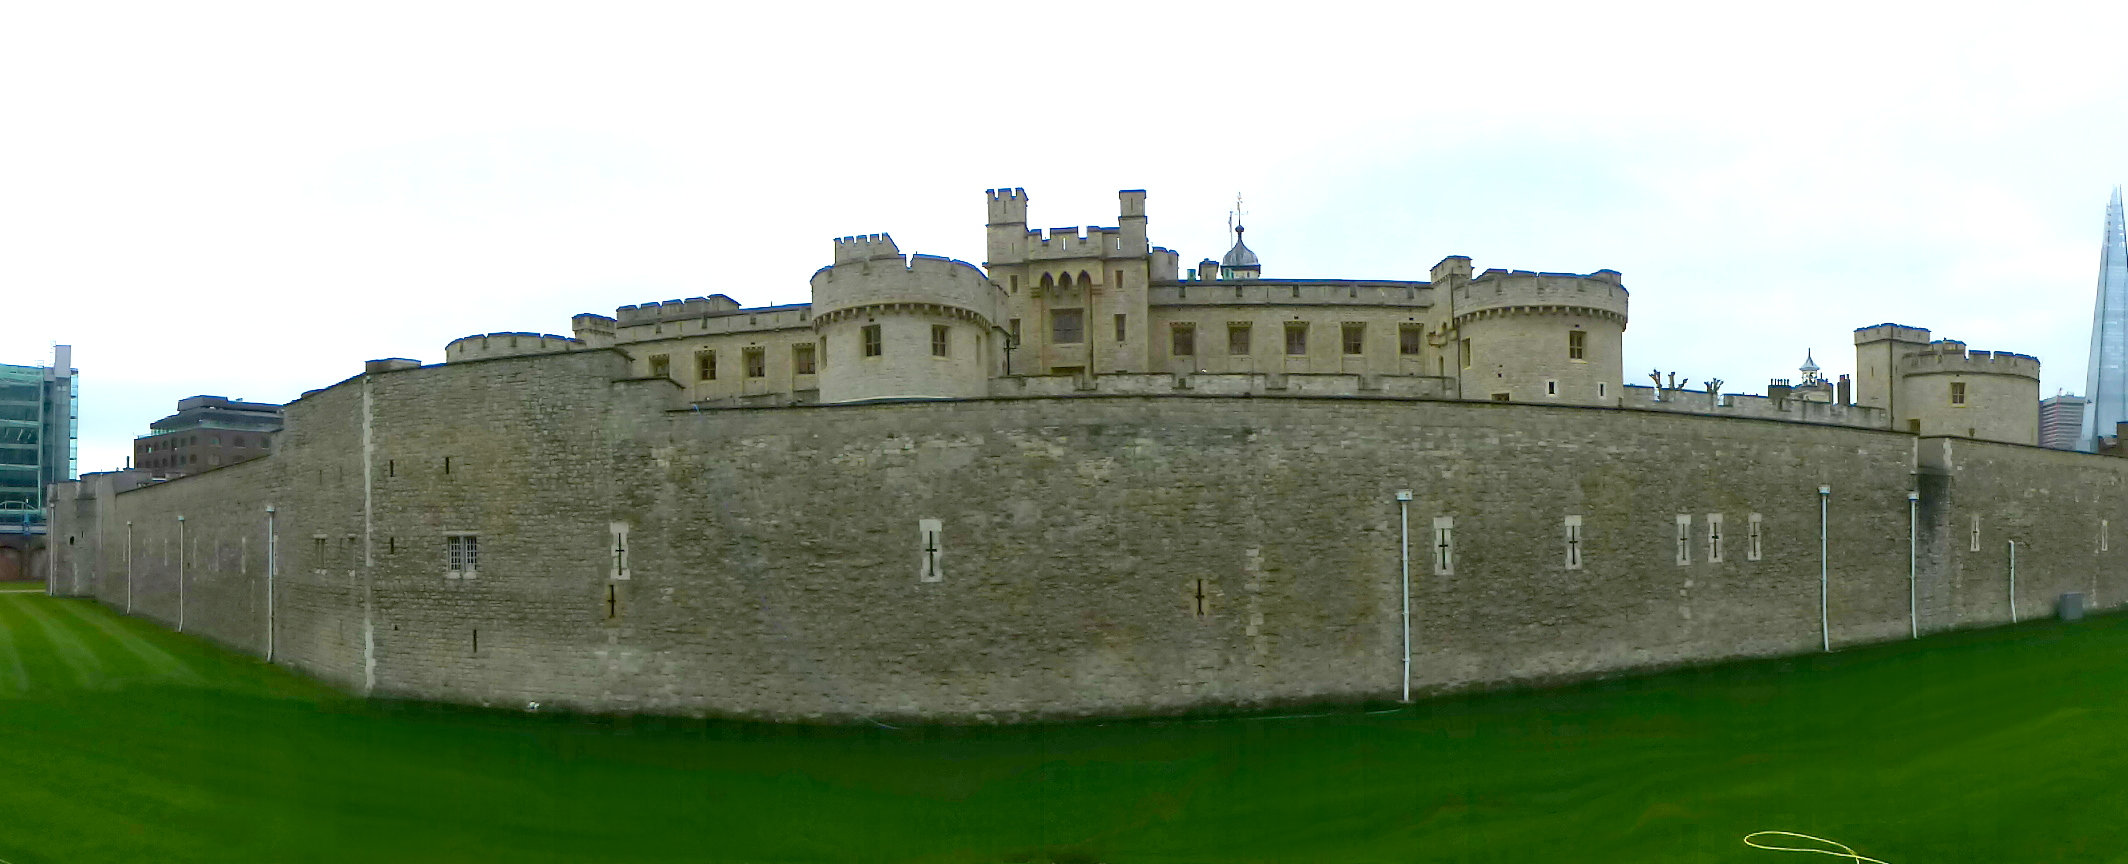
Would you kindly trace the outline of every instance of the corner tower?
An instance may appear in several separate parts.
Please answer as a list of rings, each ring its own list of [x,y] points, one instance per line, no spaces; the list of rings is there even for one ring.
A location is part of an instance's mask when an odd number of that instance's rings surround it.
[[[1011,335],[1010,374],[1098,374],[1147,371],[1148,346],[1147,311],[1152,256],[1148,241],[1144,190],[1121,190],[1117,227],[1069,227],[1038,230],[1027,228],[1026,191],[1015,188],[988,190],[988,261],[984,264],[992,281],[1004,292],[1003,326]]]
[[[1622,394],[1622,335],[1627,323],[1628,296],[1618,272],[1604,269],[1588,275],[1489,270],[1466,282],[1468,259],[1454,258],[1435,266],[1435,288],[1447,287],[1451,305],[1453,342],[1448,353],[1457,368],[1461,399],[1616,406]]]
[[[890,236],[879,234],[838,238],[833,264],[816,272],[812,279],[812,325],[821,345],[822,364],[818,376],[821,403],[899,399],[979,398],[987,395],[989,378],[997,372],[1000,342],[995,319],[1002,302],[997,288],[973,264],[924,254],[904,257]]]

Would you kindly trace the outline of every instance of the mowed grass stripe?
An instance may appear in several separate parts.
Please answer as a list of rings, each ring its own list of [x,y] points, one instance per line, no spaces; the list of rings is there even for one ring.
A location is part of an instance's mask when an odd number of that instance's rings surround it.
[[[77,687],[90,688],[102,685],[109,677],[105,668],[76,632],[78,619],[57,620],[48,609],[55,604],[48,600],[17,598],[8,598],[18,610],[27,616],[50,650],[49,656],[57,660]],[[58,674],[58,669],[47,664],[47,674]]]
[[[99,608],[90,609],[87,603],[62,602],[55,603],[61,609],[100,631],[112,641],[144,662],[154,675],[188,683],[197,683],[203,680],[196,670],[175,656],[142,637],[129,631],[106,610]]]
[[[25,616],[14,610],[15,598],[0,598],[0,696],[14,695],[24,693],[28,690],[29,676],[16,643],[15,633],[25,625]]]

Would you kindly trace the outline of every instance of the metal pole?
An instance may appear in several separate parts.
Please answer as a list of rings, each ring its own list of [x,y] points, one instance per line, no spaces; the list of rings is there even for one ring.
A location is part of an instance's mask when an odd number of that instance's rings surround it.
[[[1832,489],[1827,485],[1820,485],[1819,490],[1821,502],[1820,547],[1821,573],[1821,636],[1824,651],[1830,652],[1829,627],[1829,573],[1827,532],[1828,526],[1829,496]]]
[[[177,519],[180,531],[178,550],[178,587],[179,611],[176,630],[181,633],[184,629],[186,606],[185,578],[186,572],[186,543],[187,535],[184,516],[179,515]]]
[[[1402,620],[1403,668],[1402,701],[1410,702],[1411,631],[1410,620],[1410,580],[1408,530],[1408,505],[1413,496],[1410,490],[1400,490],[1397,494],[1400,517],[1400,553],[1402,596]]]
[[[2018,622],[2016,596],[2016,542],[2012,539],[2008,542],[2009,566],[2009,595],[2010,613],[2013,624]]]
[[[267,617],[267,628],[266,661],[272,663],[275,652],[276,621],[275,614],[275,584],[277,565],[277,534],[275,529],[276,511],[274,506],[269,504],[265,508],[267,519],[266,554],[267,583],[266,609]]]
[[[133,600],[134,564],[134,538],[133,523],[129,520],[126,524],[127,533],[126,576],[125,611],[128,615],[132,612]]]
[[[1910,638],[1918,638],[1917,543],[1918,513],[1918,491],[1910,491],[1908,495],[1910,516],[1909,549],[1910,626]]]

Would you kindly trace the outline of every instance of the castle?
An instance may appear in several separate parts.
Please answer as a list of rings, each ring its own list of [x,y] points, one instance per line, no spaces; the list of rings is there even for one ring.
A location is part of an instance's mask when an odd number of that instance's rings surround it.
[[[1855,378],[1776,381],[1763,396],[1624,383],[1621,354],[1628,302],[1621,275],[1483,271],[1452,255],[1421,281],[1268,279],[1238,225],[1231,250],[1184,273],[1177,252],[1148,245],[1143,191],[1123,191],[1117,228],[1029,230],[1023,190],[990,190],[987,264],[902,253],[886,234],[842,237],[806,304],[748,309],[720,295],[576,316],[572,336],[498,332],[450,342],[442,365],[387,359],[291,403],[272,455],[149,486],[109,473],[60,487],[54,501],[55,591],[86,595],[367,693],[485,704],[835,720],[886,717],[986,721],[1390,697],[1807,651],[2119,604],[2128,597],[2128,549],[2112,550],[2109,524],[2128,504],[2128,461],[2035,448],[2038,362],[1887,324],[1857,330]]]
[[[1025,189],[988,189],[987,261],[982,267],[934,255],[904,255],[887,233],[836,239],[832,263],[812,275],[812,303],[746,309],[724,294],[620,307],[613,317],[583,313],[572,319],[573,336],[495,332],[453,340],[444,352],[449,362],[619,347],[639,377],[669,379],[683,387],[685,403],[703,407],[853,402],[886,399],[967,399],[1086,392],[1281,393],[1507,401],[1724,413],[2036,443],[2038,360],[2009,352],[1968,352],[1960,341],[1930,341],[1928,330],[1887,324],[1856,331],[1859,405],[1847,388],[1817,378],[1815,361],[1807,361],[1801,386],[1775,379],[1764,397],[1625,384],[1621,359],[1629,296],[1617,271],[1571,274],[1493,269],[1474,274],[1470,258],[1449,256],[1433,267],[1428,281],[1266,278],[1238,223],[1231,250],[1184,272],[1179,252],[1149,244],[1144,190],[1122,190],[1117,227],[1030,229]]]

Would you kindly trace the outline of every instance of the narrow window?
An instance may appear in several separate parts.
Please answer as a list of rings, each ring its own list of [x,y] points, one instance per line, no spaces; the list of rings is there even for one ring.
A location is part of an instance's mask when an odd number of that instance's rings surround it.
[[[934,518],[919,519],[919,548],[921,557],[919,576],[921,582],[942,582],[941,562],[942,552],[942,521]]]
[[[698,381],[710,381],[715,380],[717,371],[716,354],[715,350],[704,350],[696,352],[695,356]]]
[[[607,587],[605,602],[605,619],[610,620],[617,618],[617,586],[610,582]]]
[[[649,377],[670,377],[670,356],[666,354],[657,354],[649,357]]]
[[[446,456],[443,460],[443,473],[447,475],[452,472],[452,457]]]
[[[1204,618],[1208,611],[1207,605],[1206,580],[1199,578],[1194,581],[1194,589],[1193,596],[1195,617]]]
[[[792,359],[794,374],[801,375],[809,375],[816,374],[815,360],[816,356],[816,349],[814,343],[808,342],[792,346],[793,353]]]
[[[765,378],[765,349],[760,347],[749,347],[742,350],[742,357],[746,378]]]
[[[1194,323],[1172,323],[1171,328],[1171,355],[1179,357],[1194,356]]]
[[[1473,351],[1471,339],[1465,338],[1459,341],[1460,355],[1460,363],[1462,368],[1467,369],[1472,368],[1473,362]]]
[[[1565,570],[1578,570],[1582,568],[1582,517],[1578,515],[1564,516]]]
[[[328,567],[328,538],[322,534],[313,536],[312,564],[314,570],[323,571]]]
[[[1434,571],[1436,575],[1453,575],[1454,553],[1453,516],[1438,516],[1433,519],[1434,541]]]
[[[1762,552],[1762,515],[1757,513],[1750,513],[1747,519],[1747,560],[1752,561],[1761,560]]]
[[[468,534],[446,535],[447,576],[470,578],[476,575],[478,562],[477,536]]]
[[[1059,309],[1050,311],[1052,333],[1051,342],[1057,344],[1075,344],[1082,343],[1084,339],[1084,315],[1082,309]]]
[[[1011,346],[1020,344],[1021,335],[1020,318],[1010,318],[1008,324],[1008,333]]]
[[[1557,380],[1548,380],[1545,382],[1546,386],[1546,395],[1550,397],[1556,397],[1558,394]]]
[[[610,579],[616,581],[625,581],[631,579],[629,537],[629,524],[624,522],[610,522],[609,529],[611,543],[609,551],[611,562]]]
[[[1117,314],[1113,316],[1114,330],[1114,340],[1118,342],[1122,342],[1126,340],[1127,327],[1127,316],[1124,314]],[[1118,275],[1120,279],[1120,270]]]
[[[1491,394],[1492,401],[1501,402],[1507,402],[1511,401],[1511,394],[1506,392],[1498,392]]]
[[[861,327],[862,349],[862,356],[869,357],[881,356],[883,350],[881,332],[881,325],[874,324]]]
[[[822,338],[816,345],[814,356],[817,367],[824,368],[828,357],[826,338]]]
[[[1228,324],[1228,354],[1235,356],[1245,356],[1251,354],[1251,324],[1244,322],[1233,322]]]
[[[1980,516],[1976,514],[1971,517],[1969,552],[1981,552],[1981,523]]]
[[[2109,550],[2109,525],[2108,520],[2101,520],[2099,535],[2099,544],[2098,548],[2100,552],[2105,552]]]
[[[1962,405],[1966,404],[1966,386],[1964,382],[1950,382],[1950,404],[1963,406]]]
[[[1020,275],[1012,275],[1009,277],[1010,293],[1015,294],[1019,293],[1020,285]]]
[[[1423,325],[1417,324],[1402,324],[1399,328],[1399,354],[1405,356],[1416,356],[1422,354],[1424,331]]]
[[[1586,331],[1575,330],[1568,333],[1568,356],[1570,360],[1585,361],[1586,357],[1585,351],[1586,345]]]
[[[1707,533],[1708,563],[1713,564],[1723,563],[1723,515],[1718,513],[1711,513],[1706,516],[1708,527]]]
[[[950,327],[946,325],[932,325],[931,330],[931,354],[936,357],[950,357]]]
[[[1607,384],[1604,382],[1598,382],[1598,392],[1599,398],[1606,398],[1607,394]]]
[[[1364,354],[1365,338],[1365,324],[1355,322],[1346,322],[1341,325],[1341,339],[1342,353],[1348,356]]]
[[[1676,519],[1676,536],[1675,541],[1676,563],[1680,565],[1686,565],[1691,563],[1691,525],[1692,517],[1688,514],[1677,514]]]
[[[1122,270],[1114,270],[1111,285],[1113,288],[1120,289],[1123,287],[1123,280],[1124,276]],[[1115,248],[1119,251],[1122,249],[1120,236],[1115,241]]]
[[[1286,355],[1301,356],[1307,354],[1307,335],[1308,325],[1304,322],[1286,322],[1284,327]]]

